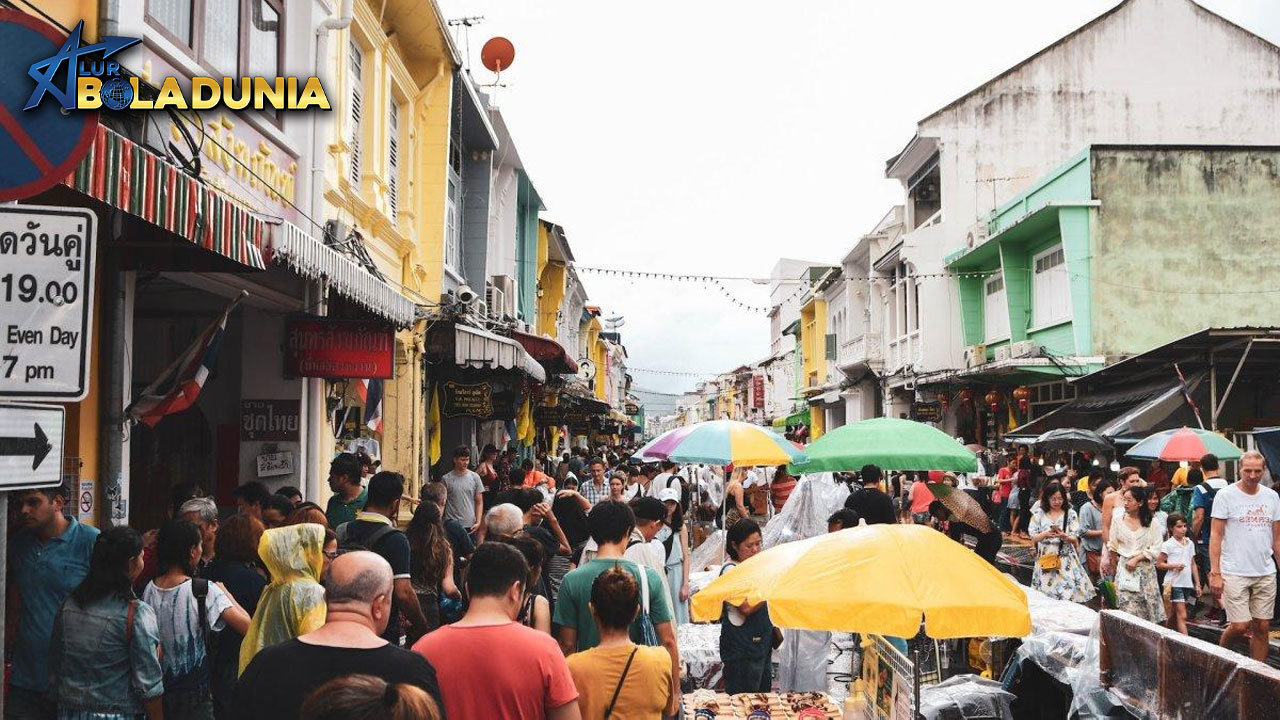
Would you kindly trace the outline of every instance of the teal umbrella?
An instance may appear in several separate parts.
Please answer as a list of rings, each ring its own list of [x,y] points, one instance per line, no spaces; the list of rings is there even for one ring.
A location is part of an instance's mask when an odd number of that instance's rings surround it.
[[[865,464],[874,464],[885,470],[943,470],[957,472],[978,472],[976,456],[953,438],[929,425],[909,420],[892,418],[876,418],[840,427],[826,433],[803,449],[809,461],[791,465],[791,472],[806,473],[860,470]]]

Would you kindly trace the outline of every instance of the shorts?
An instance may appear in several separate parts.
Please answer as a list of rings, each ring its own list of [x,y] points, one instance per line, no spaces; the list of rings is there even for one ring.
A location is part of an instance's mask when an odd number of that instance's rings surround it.
[[[1019,490],[1015,488],[1010,494],[1008,499],[1007,506],[1010,510],[1017,510],[1021,509],[1020,498],[1021,494]]]
[[[1196,598],[1194,588],[1180,587],[1167,587],[1170,602],[1175,603],[1194,604]]]
[[[1276,594],[1276,575],[1272,573],[1264,576],[1251,577],[1223,574],[1223,583],[1222,602],[1228,623],[1245,623],[1251,620],[1269,620],[1273,617]]]

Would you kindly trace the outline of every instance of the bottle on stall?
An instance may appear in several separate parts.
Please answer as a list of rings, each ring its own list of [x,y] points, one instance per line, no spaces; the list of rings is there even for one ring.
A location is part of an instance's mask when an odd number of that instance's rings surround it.
[[[853,683],[849,697],[845,699],[842,716],[844,720],[870,720],[870,716],[865,691],[865,685],[863,679],[859,678]]]

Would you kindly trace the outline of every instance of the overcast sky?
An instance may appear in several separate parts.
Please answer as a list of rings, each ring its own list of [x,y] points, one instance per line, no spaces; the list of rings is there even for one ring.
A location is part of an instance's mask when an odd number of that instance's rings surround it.
[[[478,59],[484,41],[497,34],[513,40],[517,55],[497,98],[526,167],[548,209],[542,217],[563,225],[579,266],[764,277],[780,255],[833,264],[898,201],[901,187],[883,177],[884,163],[912,137],[918,120],[1117,4],[1116,0],[904,0],[894,3],[817,0],[788,4],[755,0],[654,0],[626,3],[585,0],[438,0],[447,18],[483,15],[484,21],[469,30],[473,73],[479,84],[493,81]],[[668,392],[690,390],[697,378],[649,373],[648,369],[713,374],[768,356],[768,326],[766,316],[737,308],[715,287],[647,280],[628,280],[583,272],[590,300],[627,321],[621,329],[636,387]],[[1275,0],[1203,0],[1201,4],[1275,42],[1280,41],[1280,3]],[[726,289],[748,305],[767,306],[766,287],[731,281]]]

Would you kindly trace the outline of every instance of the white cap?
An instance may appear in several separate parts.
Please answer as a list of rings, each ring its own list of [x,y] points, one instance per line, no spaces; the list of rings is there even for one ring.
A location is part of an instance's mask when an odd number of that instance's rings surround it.
[[[662,502],[671,501],[679,503],[681,499],[679,490],[675,488],[666,488],[661,491],[659,498]]]

